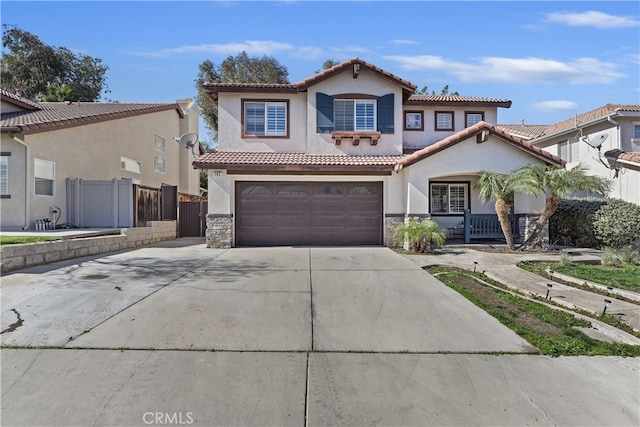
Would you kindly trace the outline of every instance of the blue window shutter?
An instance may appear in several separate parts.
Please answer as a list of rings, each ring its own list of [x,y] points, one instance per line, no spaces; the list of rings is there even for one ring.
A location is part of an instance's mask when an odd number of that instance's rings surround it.
[[[316,95],[317,124],[317,133],[328,133],[334,131],[333,114],[333,97],[323,93],[317,92]]]
[[[394,134],[394,94],[392,93],[378,98],[377,103],[377,127],[380,132],[384,134]]]

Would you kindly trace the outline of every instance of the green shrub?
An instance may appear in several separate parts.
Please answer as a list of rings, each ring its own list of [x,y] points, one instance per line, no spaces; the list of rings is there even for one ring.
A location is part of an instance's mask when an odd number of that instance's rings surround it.
[[[397,226],[394,233],[394,244],[404,245],[405,238],[409,243],[410,247],[414,252],[421,253],[426,251],[429,247],[431,243],[438,245],[444,244],[446,237],[446,231],[442,226],[431,220],[424,220],[419,222],[412,218],[408,223]]]
[[[593,248],[599,246],[599,242],[595,235],[593,225],[594,217],[597,211],[608,202],[606,199],[561,199],[558,208],[549,221],[549,226],[550,242],[568,246],[587,247]]]
[[[625,266],[632,266],[640,264],[640,253],[632,248],[630,247],[626,247],[618,250],[617,254],[621,262]]]
[[[607,247],[602,249],[601,262],[602,265],[608,267],[618,267],[622,265],[622,262],[615,248]]]
[[[640,237],[640,206],[636,205],[632,203],[616,199],[609,199],[607,203],[598,209],[594,216],[593,228],[595,236],[602,245],[620,248],[628,245]]]

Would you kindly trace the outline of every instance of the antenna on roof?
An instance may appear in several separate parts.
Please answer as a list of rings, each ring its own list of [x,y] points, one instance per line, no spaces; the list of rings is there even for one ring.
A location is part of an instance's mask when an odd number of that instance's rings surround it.
[[[183,147],[187,149],[191,149],[192,154],[194,158],[197,158],[195,151],[195,147],[198,142],[198,133],[190,132],[185,134],[180,137],[174,137],[173,139],[177,142]]]

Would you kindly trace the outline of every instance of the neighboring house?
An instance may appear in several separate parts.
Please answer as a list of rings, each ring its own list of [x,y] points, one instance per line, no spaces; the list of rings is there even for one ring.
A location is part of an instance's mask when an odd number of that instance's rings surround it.
[[[538,126],[498,125],[500,129],[520,137],[529,137],[528,142],[557,155],[566,161],[566,168],[575,167],[579,162],[587,165],[591,174],[603,176],[612,180],[613,189],[609,196],[640,204],[640,173],[639,169],[640,157],[633,153],[640,151],[640,105],[609,104],[552,125]]]
[[[508,100],[451,96],[415,95],[415,85],[358,58],[339,64],[297,84],[262,84],[210,83],[205,86],[218,107],[218,150],[202,156],[194,163],[195,167],[209,170],[209,213],[207,217],[207,246],[214,247],[253,245],[330,245],[351,244],[388,245],[392,243],[394,227],[410,218],[432,218],[447,227],[454,227],[462,221],[466,209],[475,214],[494,214],[493,203],[481,204],[473,187],[482,171],[489,170],[507,173],[519,166],[530,163],[561,164],[562,160],[496,128],[497,108],[511,106]],[[517,194],[514,203],[514,212],[537,218],[544,205],[544,199]]]
[[[198,130],[199,112],[190,99],[171,103],[151,103],[145,104],[68,102],[33,102],[2,90],[1,95],[0,195],[1,209],[0,227],[5,230],[33,229],[35,219],[50,218],[54,207],[60,208],[58,224],[67,223],[68,179],[95,180],[129,180],[134,184],[158,188],[164,184],[177,186],[179,193],[199,195],[199,172],[192,167],[193,156],[191,151],[180,147],[174,138]]]

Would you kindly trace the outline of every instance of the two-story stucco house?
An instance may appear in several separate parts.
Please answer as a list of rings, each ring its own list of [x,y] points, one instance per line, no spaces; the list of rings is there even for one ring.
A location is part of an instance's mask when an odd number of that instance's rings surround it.
[[[509,100],[447,96],[415,95],[415,85],[358,58],[353,58],[295,84],[207,84],[207,90],[218,107],[218,150],[201,156],[193,165],[208,170],[209,183],[208,246],[219,247],[250,245],[387,245],[392,242],[394,227],[409,218],[432,218],[448,228],[460,223],[466,210],[476,213],[494,214],[493,204],[480,204],[474,185],[482,171],[489,170],[506,173],[527,163],[562,164],[561,159],[495,128],[497,109],[511,105]],[[544,199],[515,195],[514,212],[535,216],[543,209]]]
[[[176,186],[179,193],[199,195],[199,172],[192,167],[193,153],[181,147],[174,139],[186,133],[198,131],[199,111],[190,99],[171,103],[149,103],[145,104],[74,102],[34,102],[3,90],[1,94],[0,191],[1,218],[0,225],[3,230],[33,229],[35,219],[50,218],[52,208],[59,209],[57,220],[59,224],[67,223],[67,180],[128,180],[132,183],[157,188],[164,184]]]
[[[566,161],[566,168],[573,168],[580,162],[589,168],[589,173],[612,179],[613,187],[609,196],[640,205],[640,155],[636,154],[640,151],[640,104],[607,104],[601,107],[551,125],[541,126],[513,125],[500,125],[499,128],[515,136],[526,139],[532,144],[557,155]]]

